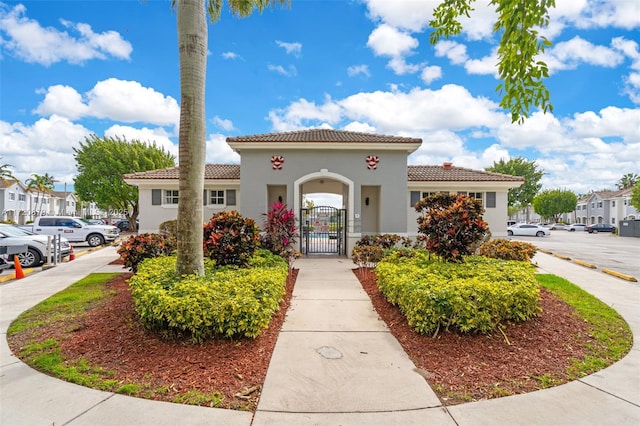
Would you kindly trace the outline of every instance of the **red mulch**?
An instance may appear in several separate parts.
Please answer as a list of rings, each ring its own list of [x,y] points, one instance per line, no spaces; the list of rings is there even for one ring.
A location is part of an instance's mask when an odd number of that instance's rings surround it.
[[[132,275],[126,272],[109,282],[109,288],[115,293],[102,304],[90,310],[80,323],[62,326],[58,324],[38,331],[40,338],[55,337],[60,343],[60,348],[68,360],[86,359],[91,365],[101,366],[113,372],[113,377],[122,383],[144,384],[150,388],[166,388],[164,393],[156,392],[152,398],[171,401],[178,395],[193,390],[207,394],[218,391],[225,397],[221,407],[254,411],[257,404],[275,343],[289,305],[297,273],[295,269],[287,284],[286,296],[268,329],[257,339],[217,340],[199,344],[163,340],[157,334],[146,331],[137,320],[126,279]],[[499,332],[489,335],[463,335],[441,331],[436,338],[420,336],[407,326],[403,316],[396,307],[386,302],[378,291],[373,273],[364,273],[354,270],[380,316],[445,404],[451,404],[537,390],[542,386],[536,376],[549,375],[559,381],[566,380],[566,369],[572,358],[581,358],[585,343],[591,341],[586,324],[574,315],[571,308],[543,290],[541,304],[543,310],[539,317],[525,323],[505,325],[504,332],[509,341]],[[8,339],[15,354],[30,336],[18,334]],[[252,389],[251,393],[241,398],[235,395]]]
[[[408,326],[404,316],[397,307],[387,302],[378,290],[375,274],[369,271],[353,270],[371,299],[376,310],[419,370],[432,386],[443,402],[448,405],[534,391],[542,387],[541,381],[535,378],[544,375],[553,377],[557,384],[568,381],[566,371],[572,359],[584,357],[584,346],[594,340],[589,336],[588,324],[574,314],[574,309],[542,288],[540,305],[543,310],[538,317],[523,323],[504,323],[504,335],[499,331],[489,335],[475,334],[462,334],[442,331],[435,337],[420,335]]]

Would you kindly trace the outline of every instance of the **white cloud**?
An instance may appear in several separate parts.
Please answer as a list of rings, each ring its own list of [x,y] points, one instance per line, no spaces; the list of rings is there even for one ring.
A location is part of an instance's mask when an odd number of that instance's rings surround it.
[[[572,119],[565,120],[564,124],[576,137],[585,138],[618,137],[622,140],[630,143],[640,141],[640,109],[633,109],[610,106],[600,110],[599,114],[592,111],[588,111],[583,113],[575,113]]]
[[[238,59],[242,59],[240,55],[234,52],[228,51],[229,52],[224,52],[220,55],[225,59],[232,59],[230,60]]]
[[[418,72],[423,65],[421,64],[411,64],[407,63],[404,57],[393,57],[388,62],[387,66],[394,71],[396,75],[412,74]]]
[[[409,54],[413,49],[417,48],[419,44],[418,40],[407,33],[400,30],[389,25],[383,24],[373,30],[368,39],[367,46],[371,48],[376,56],[389,56],[394,57],[403,56]]]
[[[597,66],[608,67],[614,67],[620,64],[624,60],[624,56],[615,49],[604,46],[595,45],[588,41],[578,36],[577,36],[568,41],[558,43],[541,55],[540,59],[548,65],[550,74],[559,70],[574,69],[579,65],[583,63]]]
[[[425,84],[429,85],[434,81],[440,79],[442,76],[442,71],[441,67],[437,66],[426,66],[421,73],[421,79]]]
[[[367,121],[386,133],[396,134],[400,132],[413,131],[429,131],[442,129],[457,130],[470,127],[481,126],[493,127],[505,120],[505,115],[497,111],[498,105],[486,99],[473,97],[463,86],[448,84],[437,90],[415,88],[407,92],[384,92],[380,91],[356,94],[339,101],[346,117],[353,120]]]
[[[212,120],[213,123],[218,127],[226,131],[231,131],[235,130],[234,126],[232,121],[228,119],[223,119],[217,116],[215,116]]]
[[[464,66],[466,70],[469,74],[484,75],[492,75],[496,78],[499,78],[499,73],[497,63],[498,63],[497,52],[497,48],[492,50],[491,54],[484,57],[480,59],[470,59],[465,62]]]
[[[466,45],[453,41],[447,40],[443,40],[434,45],[435,56],[440,57],[447,57],[452,64],[458,65],[464,63],[468,58]]]
[[[83,102],[82,95],[73,88],[68,86],[59,85],[55,85],[49,87],[45,93],[45,98],[34,111],[34,112],[43,116],[49,116],[54,114],[59,116],[66,117],[72,120],[82,117],[88,114],[89,107]]]
[[[623,28],[629,30],[640,27],[640,3],[634,0],[600,0],[598,1],[589,1],[586,8],[574,21],[577,26],[582,28],[601,27],[612,27]]]
[[[126,122],[142,122],[163,125],[170,125],[177,126],[179,122],[180,107],[175,99],[156,91],[152,88],[144,87],[139,82],[120,80],[111,78],[98,82],[87,95],[88,105],[92,116]]]
[[[42,27],[37,21],[26,17],[26,9],[24,5],[18,4],[11,9],[5,4],[0,4],[0,31],[6,35],[2,41],[3,50],[8,53],[29,63],[35,63],[47,66],[58,62],[65,61],[74,64],[81,64],[92,59],[106,59],[110,57],[128,60],[133,49],[130,43],[122,38],[120,34],[114,31],[108,31],[101,33],[94,33],[89,25],[84,23],[73,23],[66,21],[61,21],[62,25],[71,30],[72,34],[50,27]]]
[[[357,65],[349,66],[347,69],[347,74],[350,76],[355,76],[361,74],[367,77],[368,77],[372,76],[367,65],[365,64],[360,64],[362,65]]]
[[[301,52],[302,48],[302,44],[298,42],[285,42],[277,40],[276,43],[279,47],[281,47],[285,50],[287,54],[292,54],[295,56],[299,56]]]
[[[288,77],[296,76],[297,74],[297,70],[295,66],[291,65],[289,65],[289,67],[285,69],[283,66],[279,65],[275,65],[269,64],[268,67],[269,70]]]
[[[375,133],[376,131],[375,127],[372,126],[367,123],[357,122],[358,121],[353,121],[344,126],[343,130],[364,133]]]
[[[51,86],[46,90],[44,99],[33,112],[45,116],[61,116],[73,120],[85,117],[94,117],[129,123],[138,122],[149,123],[164,126],[172,126],[177,128],[179,124],[179,113],[180,109],[176,100],[172,97],[163,95],[152,88],[144,87],[139,83],[134,81],[127,81],[111,78],[97,83],[84,97],[71,87],[59,85]]]
[[[392,1],[386,0],[365,0],[370,18],[375,21],[381,21],[392,26],[415,32],[423,30],[427,26],[429,21],[432,17],[433,9],[440,1],[436,0],[422,0],[418,1],[414,0],[396,0]]]
[[[206,144],[206,163],[227,163],[238,164],[240,161],[240,155],[233,151],[226,142],[226,136],[219,134],[210,134],[207,139]]]
[[[81,125],[73,123],[66,118],[54,115],[48,118],[41,118],[31,125],[26,125],[20,122],[12,123],[0,121],[0,140],[2,140],[2,152],[3,162],[14,166],[13,174],[24,182],[33,173],[43,174],[47,172],[55,177],[62,175],[70,175],[76,172],[76,166],[73,154],[73,148],[79,146],[79,142],[92,133],[92,132]]]

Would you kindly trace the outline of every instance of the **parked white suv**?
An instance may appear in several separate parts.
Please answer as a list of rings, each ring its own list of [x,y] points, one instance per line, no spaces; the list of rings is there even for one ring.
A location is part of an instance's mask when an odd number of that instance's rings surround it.
[[[119,228],[109,225],[93,225],[81,218],[65,216],[40,216],[35,218],[33,225],[24,228],[31,231],[36,234],[45,235],[60,235],[65,237],[71,242],[86,242],[92,247],[98,246],[116,240],[119,236]]]
[[[46,261],[49,253],[48,248],[48,237],[43,235],[36,235],[12,225],[6,224],[0,224],[0,247],[26,247],[27,251],[16,254],[22,267],[27,268],[38,266]],[[59,255],[60,259],[69,256],[71,250],[69,241],[65,238],[61,237],[59,246],[55,252],[52,248],[52,256],[56,251]],[[13,261],[12,256],[5,256],[4,262],[10,265]]]

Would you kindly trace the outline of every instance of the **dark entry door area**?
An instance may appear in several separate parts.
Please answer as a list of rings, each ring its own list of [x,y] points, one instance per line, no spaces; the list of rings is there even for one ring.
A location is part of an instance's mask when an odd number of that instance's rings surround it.
[[[300,240],[301,245],[300,250],[303,255],[316,254],[327,254],[346,255],[346,209],[340,209],[329,206],[318,206],[308,209],[301,209],[300,215],[302,236]]]

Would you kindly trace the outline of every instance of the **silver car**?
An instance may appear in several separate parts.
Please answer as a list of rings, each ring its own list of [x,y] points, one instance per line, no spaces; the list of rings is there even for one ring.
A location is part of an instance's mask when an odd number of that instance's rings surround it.
[[[27,246],[27,251],[22,253],[17,254],[20,263],[23,268],[29,268],[37,266],[46,262],[49,253],[47,248],[48,242],[48,237],[44,235],[37,235],[13,225],[5,224],[0,224],[0,247],[21,246]],[[69,256],[71,249],[70,243],[66,238],[62,237],[60,241],[60,259]],[[13,259],[6,258],[4,262],[13,263]]]
[[[552,233],[548,228],[534,224],[518,223],[507,228],[508,234],[510,236],[532,236],[543,237]]]

